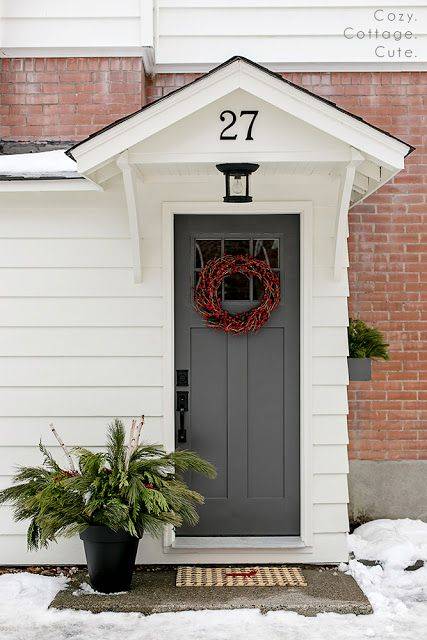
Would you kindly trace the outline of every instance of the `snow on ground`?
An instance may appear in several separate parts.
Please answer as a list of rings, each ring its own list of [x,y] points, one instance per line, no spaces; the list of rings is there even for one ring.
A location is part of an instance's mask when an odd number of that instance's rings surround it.
[[[427,524],[419,520],[404,519],[396,520],[389,520],[385,519],[366,523],[358,528],[349,539],[349,547],[357,559],[374,560],[379,560],[386,563],[388,567],[404,568],[413,564],[418,560],[427,560]]]
[[[48,605],[59,590],[65,588],[68,579],[23,573],[0,575],[0,640],[120,640],[125,636],[127,640],[323,640],[331,636],[336,640],[360,640],[364,638],[376,638],[380,640],[420,640],[426,637],[427,621],[427,567],[414,571],[406,572],[396,565],[396,558],[412,558],[413,544],[423,550],[425,544],[422,523],[414,525],[407,521],[376,521],[360,528],[349,538],[352,550],[359,544],[364,556],[370,551],[369,540],[381,550],[381,535],[386,543],[390,559],[384,559],[384,566],[367,567],[353,559],[345,569],[354,577],[372,602],[375,614],[366,616],[323,614],[311,619],[288,612],[271,612],[265,615],[256,610],[208,611],[153,615],[148,617],[132,613],[126,614],[112,613],[92,614],[88,612],[48,610]]]
[[[11,175],[29,175],[33,174],[37,175],[44,174],[60,174],[64,172],[77,172],[77,166],[75,162],[65,154],[63,150],[48,151],[20,154],[0,155],[0,174]]]

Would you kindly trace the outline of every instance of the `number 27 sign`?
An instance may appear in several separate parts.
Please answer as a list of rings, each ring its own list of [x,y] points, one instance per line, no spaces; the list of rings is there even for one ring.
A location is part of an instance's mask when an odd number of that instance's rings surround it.
[[[221,122],[227,123],[221,132],[220,136],[220,140],[237,140],[238,134],[233,132],[238,117],[234,111],[230,110],[225,110],[221,112],[220,117]],[[243,118],[247,116],[251,116],[247,118],[248,126],[245,140],[251,141],[253,140],[252,131],[255,120],[259,112],[258,110],[241,110],[238,118]]]

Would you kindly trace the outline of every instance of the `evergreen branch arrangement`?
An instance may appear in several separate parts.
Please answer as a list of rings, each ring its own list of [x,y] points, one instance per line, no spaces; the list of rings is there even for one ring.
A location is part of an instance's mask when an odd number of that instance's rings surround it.
[[[350,318],[348,330],[349,358],[367,358],[389,360],[388,344],[384,340],[382,333],[377,329],[373,327],[369,327],[365,322],[359,319],[354,319]]]
[[[160,535],[165,524],[177,526],[184,524],[195,525],[199,519],[195,506],[203,503],[203,496],[189,488],[183,478],[183,472],[192,471],[214,478],[216,474],[214,467],[192,451],[182,450],[167,453],[161,445],[139,443],[144,420],[143,416],[139,422],[133,421],[130,430],[129,444],[125,444],[126,435],[123,423],[117,418],[109,427],[106,451],[96,452],[81,447],[70,450],[65,446],[52,425],[51,429],[65,453],[69,464],[69,469],[62,469],[44,445],[40,442],[39,447],[43,457],[43,465],[36,467],[20,467],[14,478],[14,485],[0,492],[0,503],[12,503],[14,510],[14,517],[16,521],[30,520],[27,536],[28,549],[38,549],[62,536],[68,537],[83,531],[92,525],[103,525],[115,531],[124,531],[138,538],[142,537],[144,531],[156,536]],[[76,458],[77,466],[73,460],[71,454]]]

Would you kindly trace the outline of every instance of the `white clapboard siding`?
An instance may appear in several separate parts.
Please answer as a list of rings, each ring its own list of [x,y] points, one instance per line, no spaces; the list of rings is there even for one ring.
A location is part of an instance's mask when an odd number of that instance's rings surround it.
[[[19,299],[0,299],[0,326],[143,326],[161,326],[163,321],[163,301],[159,298],[103,298],[99,299],[83,298],[73,298],[53,299],[45,298],[33,299],[21,298]]]
[[[344,297],[313,297],[313,326],[318,327],[346,327],[348,324],[348,320],[347,299]]]
[[[311,68],[316,61],[319,70],[319,62],[323,61],[325,65],[330,62],[343,62],[343,51],[350,52],[344,57],[352,62],[381,64],[375,55],[371,40],[367,38],[359,39],[355,42],[356,38],[344,40],[342,32],[346,25],[338,35],[331,37],[327,36],[321,39],[310,35],[293,35],[262,37],[260,35],[240,37],[219,35],[211,38],[194,33],[190,37],[170,36],[158,38],[161,45],[157,50],[156,63],[161,70],[174,68],[178,65],[189,65],[191,60],[191,69],[196,70],[196,64],[206,64],[206,41],[208,41],[211,58],[218,63],[236,54],[236,50],[241,55],[266,63],[273,63],[274,67],[282,70],[291,64],[298,65],[310,63]],[[418,45],[421,49],[420,55],[425,61],[426,51],[426,36],[422,33]]]
[[[334,269],[330,267],[323,267],[317,266],[314,272],[313,292],[315,296],[348,297],[349,293],[349,287],[346,269],[341,269],[341,275],[339,280],[335,280],[334,275]]]
[[[35,200],[33,194],[24,194],[20,196],[23,203],[27,202],[27,208],[16,208],[16,202],[11,201],[10,210],[5,204],[0,215],[0,238],[7,238],[116,238],[125,239],[129,238],[129,230],[127,213],[123,203],[115,209],[107,202],[104,208],[101,201],[96,208],[90,208],[83,201],[80,209],[78,205],[79,194],[73,193],[74,206],[56,208],[51,199],[44,201],[45,206],[31,207],[31,199]],[[66,201],[63,194],[59,193],[58,198],[63,206]]]
[[[0,358],[0,387],[57,387],[106,386],[115,387],[138,386],[162,386],[162,358],[156,357],[110,357],[42,358],[12,358]]]
[[[0,475],[0,491],[12,485],[12,476],[10,475]]]
[[[162,328],[158,327],[55,327],[0,327],[0,356],[145,356],[163,356],[163,343]]]
[[[39,268],[132,268],[132,262],[131,243],[130,239],[90,239],[76,238],[72,239],[52,238],[7,238],[1,240],[0,267],[6,267],[26,268],[30,267]]]
[[[148,415],[162,415],[162,389],[155,387],[115,387],[103,388],[95,387],[67,388],[59,387],[57,388],[0,388],[0,415],[5,416],[97,416],[126,415],[131,416],[138,415],[144,412]]]
[[[315,444],[348,444],[347,415],[328,415],[313,415],[313,422],[312,426],[313,430],[313,440]]]
[[[333,473],[340,474],[348,474],[348,462],[347,447],[344,445],[316,445],[313,449],[313,470],[314,474],[329,474]]]
[[[160,268],[145,267],[143,282],[136,284],[134,280],[133,270],[127,269],[15,269],[4,268],[0,270],[0,297],[94,297],[153,297],[161,295],[162,287],[162,272]]]
[[[330,195],[331,203],[329,206],[316,202],[313,221],[314,223],[314,231],[316,240],[316,244],[321,244],[321,242],[317,242],[317,240],[322,240],[327,237],[334,238],[336,227],[336,218],[337,214],[336,205],[334,202],[334,196]]]
[[[28,527],[29,521],[14,521],[13,516],[12,508],[6,505],[0,505],[0,536],[5,535],[25,535]]]
[[[0,268],[132,268],[132,251],[130,239],[124,238],[5,238],[1,239]],[[161,267],[161,253],[159,244],[142,238],[141,247],[143,267]]]
[[[348,366],[346,357],[315,357],[312,359],[313,369],[313,384],[318,385],[342,385],[348,381]]]
[[[332,415],[339,414],[346,415],[348,412],[347,390],[345,385],[339,386],[322,386],[318,385],[313,387],[313,414],[319,414]]]
[[[348,501],[347,475],[343,474],[320,474],[314,476],[313,489],[313,503],[318,504],[325,503],[332,504],[336,503],[345,505]]]
[[[2,476],[12,476],[18,467],[23,466],[29,466],[40,465],[42,461],[42,455],[37,446],[33,446],[29,447],[0,447],[0,463],[2,471]],[[59,464],[68,466],[67,460],[63,451],[59,446],[48,447],[54,457],[58,460]]]
[[[58,565],[68,563],[77,565],[86,563],[83,546],[78,536],[68,539],[62,539],[56,544],[50,545],[47,549],[27,551],[26,536],[22,535],[4,535],[1,539],[1,548],[3,561],[2,564],[11,566],[22,565],[32,565],[37,564]]]
[[[334,235],[322,230],[320,236],[315,244],[314,251],[314,266],[316,267],[329,268],[333,266],[335,254],[335,244]]]
[[[313,327],[313,356],[324,356],[329,357],[348,356],[348,348],[347,327]]]
[[[91,2],[84,0],[75,0],[71,3],[58,3],[57,0],[42,0],[36,3],[31,0],[20,0],[20,3],[10,2],[5,3],[4,15],[9,18],[27,18],[32,17],[36,18],[57,17],[68,19],[91,18],[100,18],[98,19],[113,17],[117,18],[130,17],[139,17],[139,4],[138,0],[123,0],[119,3],[115,0],[106,0]]]
[[[118,45],[125,40],[128,47],[139,48],[141,41],[140,36],[141,32],[140,21],[136,18],[104,18],[101,23],[102,29],[101,34],[97,22],[95,29],[93,19],[80,19],[76,24],[73,20],[66,30],[64,27],[64,18],[49,18],[49,28],[44,31],[49,37],[48,41],[53,48],[63,47],[68,49],[84,47],[94,38],[100,48],[113,42]],[[13,20],[13,41],[9,30],[7,30],[7,37],[3,44],[8,48],[38,47],[40,43],[40,36],[34,28],[34,19],[19,19],[19,29],[15,26],[17,21]]]
[[[313,527],[315,533],[347,532],[349,527],[347,504],[315,504],[313,511]]]
[[[132,418],[112,415],[113,416],[99,417],[88,416],[80,417],[58,417],[54,416],[42,417],[0,417],[0,440],[3,447],[18,447],[15,457],[19,456],[20,447],[33,447],[42,439],[43,443],[50,447],[58,444],[50,429],[49,424],[53,423],[67,445],[72,446],[102,447],[106,440],[108,426],[116,417],[122,420],[128,431]],[[141,438],[143,442],[162,443],[164,438],[164,431],[163,418],[159,416],[146,416]],[[145,410],[141,408],[141,413]]]

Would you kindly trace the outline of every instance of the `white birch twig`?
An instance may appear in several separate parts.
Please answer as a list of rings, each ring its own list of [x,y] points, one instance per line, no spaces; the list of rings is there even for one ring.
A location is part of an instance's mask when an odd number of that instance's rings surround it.
[[[145,418],[145,417],[146,416],[142,415],[139,423],[137,427],[136,433],[136,437],[135,450],[138,448],[140,440],[141,432],[144,424]]]
[[[125,469],[127,470],[129,465],[130,459],[132,452],[132,450],[135,434],[136,421],[133,418],[131,425],[129,435],[129,443],[127,447],[127,450],[125,460]]]
[[[72,472],[76,471],[74,463],[71,455],[61,438],[57,432],[53,424],[54,423],[50,423],[50,428],[52,432],[59,444],[63,450],[69,462],[70,469]]]

